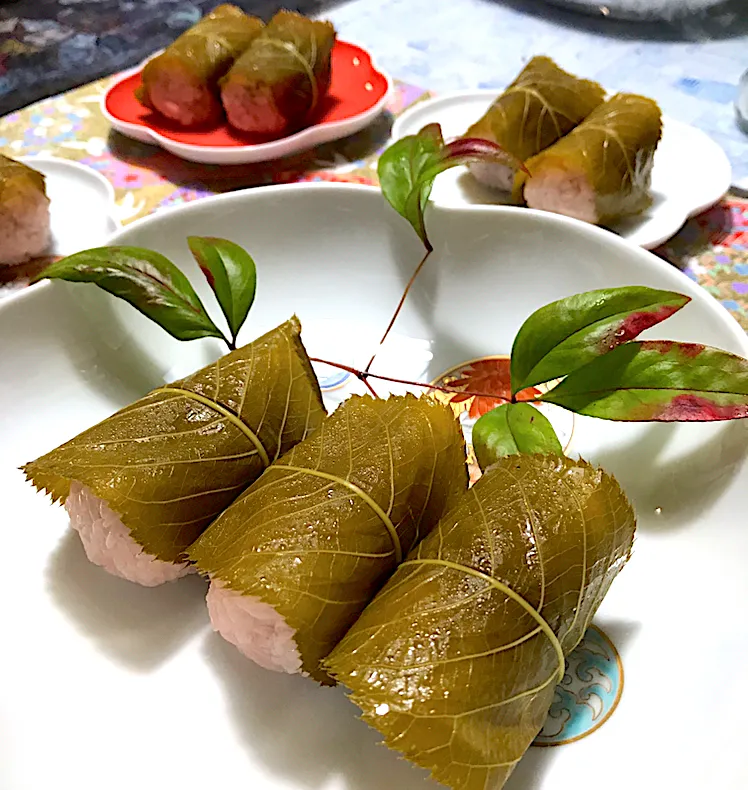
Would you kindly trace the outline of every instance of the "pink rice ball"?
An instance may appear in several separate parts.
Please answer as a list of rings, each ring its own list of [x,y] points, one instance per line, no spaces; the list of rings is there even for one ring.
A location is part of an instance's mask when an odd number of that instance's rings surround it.
[[[295,631],[273,607],[253,596],[247,596],[226,587],[217,581],[212,581],[207,594],[206,602],[213,627],[224,639],[237,647],[242,654],[263,668],[290,674],[302,673],[302,661],[294,637]]]
[[[163,561],[148,553],[131,537],[129,529],[124,525],[117,513],[111,510],[107,503],[78,482],[73,481],[65,504],[72,528],[78,532],[89,560],[113,575],[147,587],[154,587],[180,578],[195,571],[188,563],[173,563]]]

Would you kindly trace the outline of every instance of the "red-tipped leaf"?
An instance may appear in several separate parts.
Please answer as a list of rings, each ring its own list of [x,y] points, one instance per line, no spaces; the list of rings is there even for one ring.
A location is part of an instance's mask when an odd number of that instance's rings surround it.
[[[722,350],[698,344],[669,341],[637,341],[623,344],[568,375],[560,384],[542,396],[541,400],[558,405],[580,414],[616,421],[721,421],[748,417],[748,360]]]
[[[219,238],[190,236],[187,241],[193,255],[213,291],[226,318],[234,341],[254,300],[256,291],[256,267],[253,259],[243,248],[233,242]]]
[[[448,144],[444,143],[440,124],[429,124],[415,135],[407,136],[394,143],[381,155],[378,165],[378,176],[383,194],[392,207],[409,222],[427,249],[432,250],[425,225],[424,214],[435,178],[441,173],[453,167],[475,162],[498,162],[520,168],[525,168],[522,163],[495,143],[476,139],[461,139]]]
[[[37,276],[34,281],[47,278],[92,283],[113,295],[126,301],[180,341],[207,337],[223,338],[223,335],[210,318],[188,279],[172,262],[157,252],[136,247],[121,246],[97,248],[83,251],[54,262]]]
[[[690,297],[678,293],[637,286],[590,291],[565,298],[542,307],[530,316],[522,326],[514,341],[511,358],[511,377],[513,394],[531,385],[548,382],[568,374],[621,345],[636,338],[639,334],[673,315],[690,301]]]

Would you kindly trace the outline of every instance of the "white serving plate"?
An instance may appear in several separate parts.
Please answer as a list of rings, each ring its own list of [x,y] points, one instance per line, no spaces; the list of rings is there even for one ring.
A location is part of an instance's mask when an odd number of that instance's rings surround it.
[[[611,229],[635,244],[650,250],[671,238],[689,218],[702,212],[720,200],[729,189],[732,175],[729,160],[721,147],[701,130],[670,118],[663,118],[663,138],[656,153],[652,179],[653,204],[645,213],[614,224]],[[498,94],[495,89],[449,94],[419,103],[401,115],[393,124],[392,137],[396,139],[416,133],[428,123],[441,123],[445,139],[454,138],[464,134],[468,127],[483,115]],[[469,205],[503,205],[509,200],[506,194],[482,185],[470,175],[466,168],[456,168],[437,177],[431,199],[439,205],[454,207]]]
[[[161,588],[145,589],[111,577],[88,562],[62,511],[34,492],[17,468],[149,390],[214,358],[219,346],[211,340],[179,344],[125,304],[88,285],[42,283],[0,304],[0,354],[0,489],[3,494],[3,645],[0,660],[0,788],[18,790],[58,787],[70,778],[77,790],[236,787],[258,790],[426,790],[437,786],[383,747],[340,690],[323,689],[305,678],[273,674],[255,667],[209,630],[202,580],[193,576]],[[578,418],[570,451],[600,463],[617,476],[637,508],[640,527],[633,558],[616,582],[594,621],[615,641],[627,677],[620,704],[609,720],[592,735],[565,747],[530,750],[507,786],[511,790],[573,790],[649,788],[744,790],[748,774],[742,735],[748,679],[743,670],[748,649],[748,531],[745,527],[748,423],[630,426]],[[748,341],[739,326],[714,299],[667,263],[607,232],[555,215],[514,208],[434,209],[428,215],[436,250],[405,307],[391,351],[399,372],[432,378],[465,360],[506,351],[526,315],[550,300],[593,288],[638,284],[681,291],[694,298],[691,304],[648,336],[704,342],[747,355]],[[350,340],[380,332],[421,254],[413,233],[372,188],[348,185],[306,184],[236,192],[160,212],[117,233],[112,242],[153,247],[181,264],[208,299],[184,240],[190,234],[225,236],[249,248],[258,264],[258,297],[241,338],[247,341],[297,312],[311,353],[345,361],[361,353]]]
[[[43,154],[20,157],[20,161],[42,173],[45,177],[47,194],[50,199],[51,244],[47,254],[60,256],[72,254],[82,249],[104,244],[109,236],[121,226],[116,218],[115,194],[111,183],[103,176],[91,168],[76,162]]]

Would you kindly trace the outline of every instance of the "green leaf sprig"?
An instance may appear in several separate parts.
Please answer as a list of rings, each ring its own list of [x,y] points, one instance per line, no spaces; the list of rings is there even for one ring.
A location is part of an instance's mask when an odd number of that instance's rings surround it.
[[[689,304],[690,297],[675,292],[635,286],[591,291],[561,299],[538,309],[524,322],[513,343],[510,360],[511,400],[479,418],[473,429],[473,444],[482,469],[508,454],[560,454],[561,446],[549,421],[531,403],[549,403],[582,415],[617,421],[714,421],[748,418],[748,360],[728,352],[698,344],[635,339]],[[84,251],[53,263],[36,278],[89,282],[128,302],[178,340],[218,337],[232,350],[256,295],[256,268],[252,257],[235,242],[211,237],[189,237],[188,245],[213,291],[229,327],[226,336],[211,319],[186,276],[169,260],[157,252],[134,247],[105,247]],[[470,161],[498,161],[521,167],[512,157],[486,141],[462,140],[445,145],[437,124],[392,145],[380,158],[379,173],[385,198],[412,225],[427,251],[416,269],[383,336],[384,342],[417,276],[432,250],[425,226],[425,210],[435,176],[450,167]],[[369,373],[375,354],[363,372],[339,364],[368,385],[369,377],[427,388],[431,385]],[[517,403],[517,393],[542,385],[534,400]],[[507,401],[507,393],[472,393]],[[466,393],[439,386],[444,392]]]
[[[441,173],[454,167],[479,162],[500,163],[524,170],[524,165],[514,156],[495,143],[478,138],[462,138],[448,144],[444,142],[441,127],[437,122],[426,126],[415,135],[407,136],[395,142],[381,154],[378,164],[378,176],[383,195],[393,208],[409,222],[428,252],[433,250],[425,224],[425,212],[435,179]]]
[[[178,340],[190,340],[207,337],[221,338],[231,350],[236,347],[236,338],[254,300],[256,289],[256,267],[250,255],[233,242],[215,238],[189,237],[189,246],[215,294],[228,323],[230,332],[227,337],[214,323],[188,279],[176,265],[159,253],[138,247],[126,246],[101,247],[80,252],[55,262],[41,272],[32,282],[47,279],[92,283],[130,304]]]
[[[235,348],[236,338],[254,301],[257,282],[256,267],[253,259],[242,247],[228,240],[211,237],[193,237],[188,237],[188,245],[201,270],[215,294],[229,326],[232,336],[229,348]]]
[[[699,344],[656,340],[636,341],[642,332],[663,321],[687,305],[691,298],[681,294],[643,287],[624,287],[587,292],[566,298],[540,308],[524,322],[513,343],[510,366],[512,399],[529,386],[545,385],[532,402],[551,403],[578,414],[616,421],[715,421],[748,418],[748,360],[728,352]],[[550,424],[530,403],[503,404],[480,418],[473,427],[473,443],[482,469],[509,453],[556,453],[558,448],[549,434]],[[528,409],[539,416],[530,422]]]
[[[426,228],[425,213],[435,179],[440,173],[457,166],[480,162],[505,164],[524,170],[524,164],[496,143],[476,138],[462,138],[448,144],[444,142],[441,127],[437,122],[424,127],[415,135],[407,136],[397,141],[384,151],[380,157],[377,171],[382,193],[393,209],[409,222],[424,246],[425,253],[406,286],[392,317],[380,341],[378,348],[382,346],[397,319],[412,286],[433,250]],[[363,372],[368,373],[376,357],[377,348]]]
[[[473,446],[482,469],[506,455],[520,453],[560,453],[560,444],[548,419],[529,403],[516,403],[516,395],[527,388],[546,385],[533,402],[551,403],[577,413],[617,421],[713,421],[748,417],[748,360],[718,349],[669,341],[633,342],[641,333],[673,315],[690,302],[689,296],[669,291],[635,286],[591,291],[559,300],[537,310],[522,325],[513,343],[510,365],[512,403],[504,403],[478,419],[473,429]],[[433,250],[426,227],[425,214],[435,177],[451,167],[472,162],[498,162],[525,171],[524,164],[498,146],[483,140],[463,139],[445,145],[439,124],[428,125],[415,135],[397,141],[380,156],[378,174],[384,198],[412,227],[427,250],[410,280],[380,343],[380,347],[391,329],[418,274]],[[377,353],[373,355],[363,374],[368,375]]]

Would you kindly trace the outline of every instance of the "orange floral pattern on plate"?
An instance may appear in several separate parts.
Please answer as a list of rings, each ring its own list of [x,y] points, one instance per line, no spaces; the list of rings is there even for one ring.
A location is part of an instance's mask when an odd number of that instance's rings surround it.
[[[475,361],[461,371],[460,377],[449,382],[449,387],[463,388],[466,392],[453,395],[449,400],[453,405],[471,400],[468,413],[471,419],[477,419],[492,410],[503,402],[511,400],[510,359],[504,358],[492,358]],[[532,387],[517,393],[517,401],[526,401],[534,399],[541,391]],[[469,394],[477,392],[486,394],[477,395]]]

